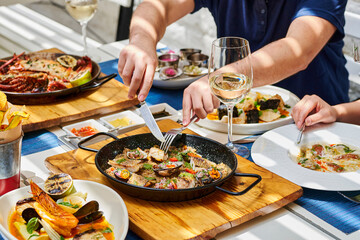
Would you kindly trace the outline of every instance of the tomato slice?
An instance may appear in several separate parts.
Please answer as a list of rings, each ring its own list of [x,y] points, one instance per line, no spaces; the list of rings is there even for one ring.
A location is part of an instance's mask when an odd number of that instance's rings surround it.
[[[172,162],[177,162],[179,160],[175,157],[173,157],[168,160]]]
[[[184,170],[189,173],[194,174],[196,173],[194,170],[187,168]]]

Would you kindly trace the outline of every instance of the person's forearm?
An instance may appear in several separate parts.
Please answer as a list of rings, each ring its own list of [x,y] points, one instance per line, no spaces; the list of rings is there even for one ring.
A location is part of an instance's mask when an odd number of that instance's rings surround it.
[[[157,42],[161,39],[165,32],[167,26],[173,22],[184,16],[188,13],[192,11],[194,6],[192,0],[144,0],[137,8],[134,12],[133,15],[130,26],[130,31],[129,38],[131,43],[135,41],[146,41],[151,42],[155,47]]]
[[[254,80],[254,87],[261,86],[278,82],[306,68],[328,41],[335,31],[335,27],[324,19],[313,17],[303,17],[293,21],[290,27],[286,37],[265,46],[251,54]]]
[[[356,100],[358,101],[348,103],[340,104],[333,106],[337,113],[337,121],[343,122],[356,124],[360,125],[360,100]]]

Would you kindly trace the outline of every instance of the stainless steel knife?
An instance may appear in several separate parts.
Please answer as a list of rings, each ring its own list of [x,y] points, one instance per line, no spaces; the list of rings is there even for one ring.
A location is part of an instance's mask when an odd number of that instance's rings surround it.
[[[140,103],[141,106],[140,109],[139,108],[142,117],[144,120],[146,124],[152,133],[159,141],[164,142],[165,140],[165,139],[160,130],[150,110],[145,101],[141,102]]]

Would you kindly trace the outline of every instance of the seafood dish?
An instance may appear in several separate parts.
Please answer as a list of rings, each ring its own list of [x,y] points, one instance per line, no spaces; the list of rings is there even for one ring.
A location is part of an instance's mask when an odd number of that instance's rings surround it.
[[[254,123],[260,123],[276,121],[276,120],[288,117],[290,114],[288,110],[291,107],[285,103],[280,95],[276,94],[275,95],[263,94],[259,92],[249,92],[244,99],[235,105],[233,112],[233,123],[237,124]],[[227,110],[226,105],[222,104],[216,109],[212,113],[208,114],[207,119],[212,120],[218,120],[225,123],[228,121]]]
[[[185,145],[177,147],[171,146],[167,154],[157,146],[154,146],[149,149],[131,149],[125,148],[122,153],[117,155],[114,159],[110,159],[107,163],[111,166],[104,171],[110,176],[133,185],[158,189],[181,189],[194,188],[199,186],[203,186],[212,182],[225,178],[231,171],[230,167],[223,163],[217,164],[197,154],[196,149]]]
[[[358,171],[360,168],[360,149],[350,146],[343,144],[323,144],[315,143],[317,144],[312,144],[301,147],[300,152],[296,159],[298,164],[299,165],[306,168],[322,172],[337,172],[337,173]]]
[[[0,60],[0,90],[8,92],[25,93],[38,93],[49,92],[66,89],[82,85],[88,82],[92,79],[92,62],[90,58],[86,56],[77,59],[69,55],[62,55],[54,59],[50,59],[33,54],[26,55],[24,52],[18,55],[14,54],[12,58],[8,60]]]
[[[8,221],[9,231],[13,236],[20,240],[78,240],[102,239],[111,240],[115,239],[112,225],[103,217],[103,212],[99,210],[99,203],[96,201],[86,201],[87,193],[80,192],[76,191],[71,178],[68,174],[62,173],[50,175],[46,182],[42,190],[35,182],[30,181],[31,196],[17,201],[13,212],[10,213]]]

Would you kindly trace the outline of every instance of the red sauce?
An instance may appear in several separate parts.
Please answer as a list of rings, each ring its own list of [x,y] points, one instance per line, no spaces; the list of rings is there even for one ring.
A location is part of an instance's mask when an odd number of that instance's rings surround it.
[[[74,128],[70,131],[76,136],[81,137],[85,137],[93,135],[96,133],[98,133],[98,130],[89,126],[85,126],[87,127],[83,127],[79,129],[76,129]]]

